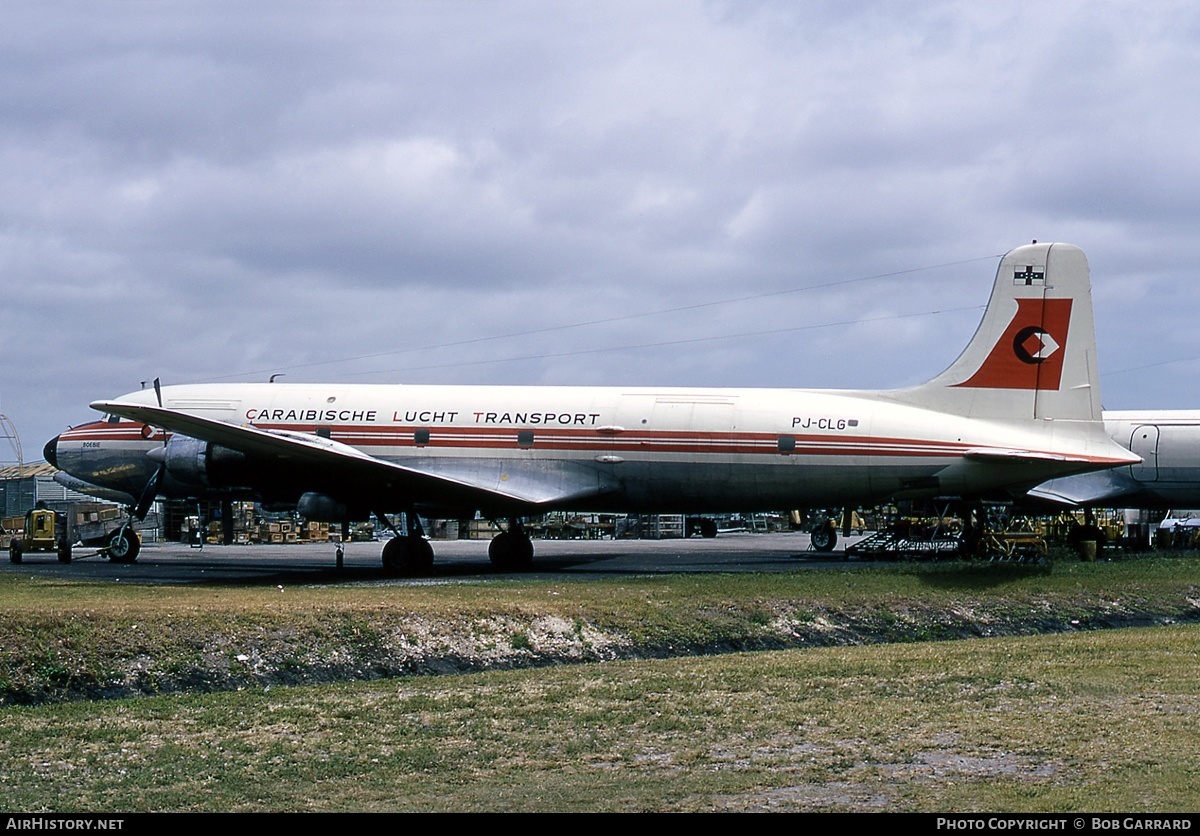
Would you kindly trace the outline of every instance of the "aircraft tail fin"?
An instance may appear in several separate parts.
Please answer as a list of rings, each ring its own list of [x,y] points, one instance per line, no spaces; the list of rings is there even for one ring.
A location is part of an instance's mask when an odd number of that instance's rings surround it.
[[[1088,262],[1081,249],[1065,243],[1035,243],[1014,249],[1003,257],[982,322],[965,350],[947,370],[923,385],[893,393],[896,399],[931,409],[980,419],[1101,421],[1101,412]]]

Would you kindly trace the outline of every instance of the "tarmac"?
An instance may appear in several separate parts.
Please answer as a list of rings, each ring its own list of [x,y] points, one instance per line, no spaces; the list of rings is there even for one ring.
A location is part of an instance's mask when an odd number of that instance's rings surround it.
[[[346,543],[342,569],[336,568],[336,546],[333,542],[192,547],[182,543],[146,543],[134,564],[115,564],[94,549],[78,546],[71,564],[59,563],[54,553],[27,553],[20,565],[0,559],[0,573],[19,576],[143,584],[338,584],[360,582],[424,584],[455,579],[514,576],[493,568],[487,556],[488,540],[434,540],[435,567],[430,577],[407,579],[391,578],[384,573],[381,560],[382,541]],[[661,540],[534,540],[534,565],[520,577],[561,577],[593,575],[760,572],[786,572],[846,566],[846,557],[840,548],[860,538],[840,539],[836,550],[826,553],[812,551],[808,533],[734,533],[709,538]]]

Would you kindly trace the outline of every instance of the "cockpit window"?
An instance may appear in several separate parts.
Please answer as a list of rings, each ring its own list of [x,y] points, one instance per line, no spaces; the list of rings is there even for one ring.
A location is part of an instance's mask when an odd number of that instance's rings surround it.
[[[120,417],[116,415],[109,415],[106,419],[106,423],[114,424],[119,423]]]

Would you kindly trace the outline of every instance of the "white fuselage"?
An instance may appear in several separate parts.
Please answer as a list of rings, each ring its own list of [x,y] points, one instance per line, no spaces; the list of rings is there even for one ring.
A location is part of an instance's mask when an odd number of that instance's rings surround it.
[[[1109,466],[1111,451],[1069,422],[1031,421],[1020,424],[965,418],[892,401],[887,394],[804,390],[304,384],[166,386],[161,392],[165,408],[237,425],[325,436],[375,457],[432,472],[480,474],[494,467],[501,488],[508,470],[545,473],[549,479],[595,479],[604,488],[578,502],[552,502],[546,507],[585,507],[590,510],[722,510],[783,508],[923,496],[978,496],[1017,484],[1032,486],[1052,476]],[[99,485],[118,443],[128,452],[161,445],[161,436],[142,437],[139,423],[91,424],[61,436],[57,445],[60,467]],[[1001,461],[1003,452],[1014,449],[1044,454],[1044,460]],[[154,404],[156,394],[147,390],[122,397],[122,402]],[[146,477],[130,474],[127,490]],[[978,454],[992,454],[985,464]]]

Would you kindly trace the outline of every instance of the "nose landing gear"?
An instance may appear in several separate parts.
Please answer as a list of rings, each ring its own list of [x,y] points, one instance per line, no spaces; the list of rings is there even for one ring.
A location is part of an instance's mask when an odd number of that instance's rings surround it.
[[[140,537],[132,528],[131,524],[127,523],[116,530],[109,536],[105,549],[111,562],[122,564],[130,564],[135,562],[140,551],[141,543]]]

